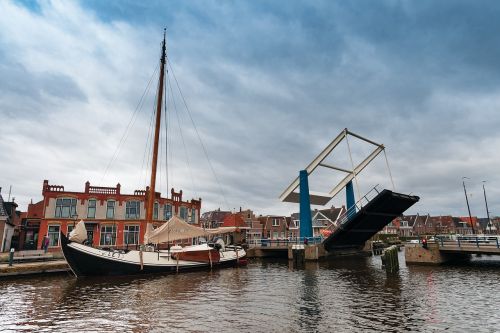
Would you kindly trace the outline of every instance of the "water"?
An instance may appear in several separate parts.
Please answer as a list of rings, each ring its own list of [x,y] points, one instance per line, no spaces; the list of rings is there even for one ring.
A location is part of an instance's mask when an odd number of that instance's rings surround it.
[[[380,257],[339,259],[334,262],[309,263],[304,270],[291,270],[287,261],[252,260],[247,267],[176,275],[135,278],[101,278],[77,280],[67,275],[48,276],[5,280],[0,280],[0,331],[49,332],[81,331],[114,332],[349,332],[357,331],[378,332],[426,331],[475,332],[500,332],[500,262],[487,257],[475,259],[471,265],[430,267],[418,266],[406,267],[400,253],[401,271],[389,276],[381,268]]]

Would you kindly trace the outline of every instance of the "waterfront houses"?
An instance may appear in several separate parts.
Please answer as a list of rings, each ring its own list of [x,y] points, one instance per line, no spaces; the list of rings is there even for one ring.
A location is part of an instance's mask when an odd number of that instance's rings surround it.
[[[43,200],[33,206],[29,207],[26,219],[26,241],[30,242],[32,235],[27,227],[36,225],[35,221],[39,219],[39,225],[37,241],[37,248],[42,248],[44,238],[48,236],[48,245],[49,251],[60,250],[59,232],[69,233],[73,229],[77,221],[84,220],[87,228],[87,242],[97,247],[117,247],[122,248],[142,244],[146,228],[145,213],[145,201],[147,190],[136,190],[131,194],[122,194],[120,183],[113,187],[105,187],[91,186],[90,182],[86,183],[83,192],[66,191],[63,185],[51,185],[45,179],[42,189]],[[160,192],[155,193],[155,199],[153,217],[155,227],[159,226],[175,215],[194,225],[199,225],[200,219],[201,199],[187,201],[183,201],[182,191],[176,192],[173,188],[168,198],[162,197]],[[41,216],[32,216],[36,213]]]
[[[13,201],[4,201],[1,192],[1,187],[0,189],[0,235],[1,239],[0,248],[0,252],[5,252],[9,251],[12,246],[16,246],[16,244],[13,244],[13,238],[16,230],[16,226],[20,223],[20,212],[15,209],[19,206]]]
[[[492,218],[490,223],[487,219],[479,219],[473,215],[472,219],[468,217],[456,217],[449,215],[430,216],[430,214],[418,215],[404,215],[395,219],[383,229],[382,233],[393,234],[402,237],[413,237],[421,235],[446,234],[454,234],[469,235],[474,233],[481,234],[487,234],[491,233],[496,234],[500,224],[500,218]],[[474,225],[474,231],[472,227]]]
[[[222,212],[220,208],[219,209],[212,211],[205,212],[201,215],[200,220],[200,225],[204,227],[205,228],[211,228],[209,229],[221,227],[222,225],[225,217],[231,214],[231,212],[229,211],[223,211]]]

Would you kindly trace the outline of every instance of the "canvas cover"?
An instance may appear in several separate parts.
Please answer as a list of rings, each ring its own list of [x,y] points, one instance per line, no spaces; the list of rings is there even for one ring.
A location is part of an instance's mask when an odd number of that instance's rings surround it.
[[[148,234],[147,242],[155,244],[161,243],[165,243],[179,240],[219,234],[228,233],[236,231],[237,227],[227,227],[212,229],[205,229],[195,226],[189,224],[177,216],[174,216],[161,226]],[[145,232],[148,233],[149,229]]]
[[[87,238],[87,232],[84,221],[80,220],[73,230],[70,232],[69,237],[68,237],[70,241],[79,243],[83,243]]]

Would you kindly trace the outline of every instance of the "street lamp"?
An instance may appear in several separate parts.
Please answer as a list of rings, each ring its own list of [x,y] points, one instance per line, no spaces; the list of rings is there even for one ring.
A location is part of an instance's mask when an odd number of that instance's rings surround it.
[[[472,233],[475,234],[475,231],[472,219],[470,208],[467,195],[465,184],[465,179],[471,179],[467,177],[462,177],[463,183],[464,192],[467,206],[470,220],[471,225],[472,229]]]
[[[491,222],[488,207],[486,194],[485,189],[485,182],[487,181],[482,181],[483,185],[483,190],[485,202],[487,215],[488,221],[488,223],[490,234],[492,233],[491,228]]]

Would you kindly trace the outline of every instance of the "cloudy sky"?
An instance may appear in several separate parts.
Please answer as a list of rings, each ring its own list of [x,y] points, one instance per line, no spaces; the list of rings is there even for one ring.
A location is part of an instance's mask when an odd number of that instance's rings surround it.
[[[385,145],[396,190],[421,196],[421,201],[408,212],[467,215],[461,177],[465,176],[473,215],[486,216],[481,182],[485,179],[491,214],[500,215],[500,172],[500,28],[500,4],[492,1],[314,1],[304,2],[282,1],[92,1],[0,1],[0,184],[4,198],[12,184],[12,194],[23,210],[31,199],[39,201],[44,178],[69,190],[82,191],[87,180],[94,185],[113,186],[120,181],[124,193],[146,186],[148,136],[156,85],[154,81],[146,89],[157,68],[163,26],[167,28],[168,55],[171,65],[167,96],[167,118],[169,138],[168,169],[163,146],[159,189],[164,193],[171,187],[184,190],[185,198],[202,197],[204,210],[216,208],[228,209],[251,208],[262,214],[287,214],[298,209],[297,205],[280,203],[277,197],[308,163],[344,128]],[[362,194],[375,185],[392,188],[382,154],[357,179]],[[325,191],[335,186],[341,175],[323,169],[311,182],[311,190]],[[345,144],[331,156],[331,163],[347,168],[351,167]],[[373,148],[352,139],[353,162],[360,161]],[[329,204],[341,205],[344,198],[342,193]],[[205,150],[198,140],[190,115],[193,119]]]

